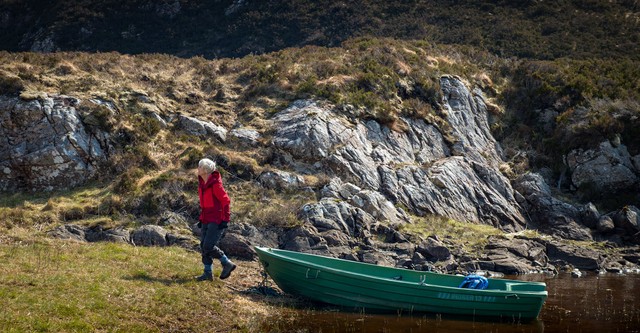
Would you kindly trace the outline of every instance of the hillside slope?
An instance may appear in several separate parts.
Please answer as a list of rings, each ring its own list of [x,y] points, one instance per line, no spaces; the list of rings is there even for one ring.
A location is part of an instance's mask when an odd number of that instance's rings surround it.
[[[115,53],[2,53],[2,84],[7,92],[0,100],[3,143],[1,186],[7,191],[2,216],[5,229],[45,225],[63,235],[74,229],[86,240],[106,239],[113,228],[128,228],[118,238],[130,241],[130,230],[156,224],[170,230],[158,231],[164,244],[189,244],[197,208],[192,170],[200,157],[216,158],[234,199],[234,221],[226,247],[234,255],[251,257],[251,244],[269,245],[394,265],[411,261],[416,250],[437,263],[443,271],[490,263],[489,269],[523,273],[542,263],[547,270],[567,262],[585,269],[619,269],[621,257],[602,254],[590,248],[521,232],[525,228],[575,241],[602,241],[620,251],[639,242],[637,221],[638,147],[633,135],[638,120],[637,91],[614,83],[636,75],[636,61],[584,61],[526,61],[505,59],[468,47],[439,46],[420,41],[363,38],[347,41],[339,48],[305,47],[237,59],[180,58],[164,55],[122,55]],[[514,246],[524,241],[538,252],[514,257]],[[588,195],[600,200],[599,194],[615,201],[588,203]],[[546,136],[564,128],[574,129],[562,136]],[[31,190],[53,190],[55,194],[32,195]],[[603,170],[611,177],[599,177],[591,170]],[[503,135],[502,146],[495,141],[494,132]],[[416,257],[416,265],[426,265],[426,258]],[[57,226],[71,222],[82,226]],[[430,253],[434,247],[447,251]]]

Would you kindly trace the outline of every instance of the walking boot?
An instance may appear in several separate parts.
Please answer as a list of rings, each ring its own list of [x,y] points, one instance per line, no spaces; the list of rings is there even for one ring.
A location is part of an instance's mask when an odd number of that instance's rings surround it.
[[[196,277],[196,280],[199,281],[211,281],[213,280],[213,276],[212,272],[205,272],[200,276]]]
[[[229,261],[227,263],[223,265],[223,269],[220,275],[220,279],[225,279],[229,277],[233,271],[234,270],[235,270],[237,266],[233,263]]]

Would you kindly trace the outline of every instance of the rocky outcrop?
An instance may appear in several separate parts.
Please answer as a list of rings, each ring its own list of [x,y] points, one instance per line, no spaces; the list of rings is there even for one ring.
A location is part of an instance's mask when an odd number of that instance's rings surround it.
[[[24,189],[29,190],[44,190],[65,189],[80,185],[93,177],[97,171],[97,165],[108,158],[110,147],[108,142],[109,134],[95,128],[87,129],[77,108],[80,102],[77,98],[58,95],[28,101],[17,98],[0,97],[0,190]]]
[[[334,198],[340,200],[344,200],[352,206],[361,209],[373,217],[376,221],[409,221],[408,215],[401,209],[396,207],[384,196],[378,192],[369,190],[364,190],[350,183],[344,183],[338,178],[334,178],[320,191],[323,198]]]
[[[336,176],[361,188],[382,193],[390,202],[405,205],[413,214],[422,215],[431,214],[444,216],[459,220],[489,224],[508,231],[522,230],[525,220],[515,199],[510,183],[496,168],[500,163],[500,149],[488,130],[486,107],[480,94],[472,95],[458,78],[446,76],[442,79],[445,109],[452,127],[451,134],[456,139],[451,148],[439,128],[420,119],[399,119],[405,123],[406,130],[397,132],[373,120],[356,120],[345,117],[334,106],[311,101],[298,101],[274,116],[273,121],[274,132],[273,145],[282,150],[289,165],[300,172],[312,172],[316,170],[330,170],[332,176]]]

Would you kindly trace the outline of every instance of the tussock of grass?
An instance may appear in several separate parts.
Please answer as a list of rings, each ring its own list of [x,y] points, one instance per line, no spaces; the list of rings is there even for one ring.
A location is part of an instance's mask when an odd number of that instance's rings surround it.
[[[302,222],[297,219],[297,214],[300,207],[304,204],[315,200],[315,195],[312,193],[279,193],[273,190],[267,190],[254,183],[246,182],[244,183],[232,184],[227,187],[228,191],[234,198],[232,219],[237,222],[242,222],[262,227],[274,226],[275,227],[290,228],[301,225]]]
[[[245,290],[257,284],[259,278],[257,262],[239,262],[239,267],[229,280],[200,283],[194,281],[193,277],[199,274],[201,269],[199,255],[177,247],[161,248],[142,248],[110,243],[98,243],[86,244],[44,239],[25,241],[33,238],[25,234],[15,236],[25,238],[20,242],[4,242],[0,238],[0,292],[0,332],[49,332],[100,331],[155,332],[164,331],[205,332],[259,331],[260,319],[265,313],[277,313],[277,309],[259,299],[241,294],[237,290]]]
[[[498,235],[503,235],[504,232],[491,226],[478,224],[466,223],[439,216],[428,216],[424,217],[413,217],[414,224],[402,224],[401,231],[419,235],[423,237],[436,236],[441,239],[445,239],[450,242],[469,252],[482,250],[488,242],[487,240],[489,236]]]
[[[0,228],[10,229],[14,227],[33,227],[37,229],[47,228],[59,223],[84,220],[86,225],[86,220],[104,220],[109,215],[102,205],[103,201],[112,195],[106,188],[93,185],[72,190],[54,193],[20,193],[0,195]]]

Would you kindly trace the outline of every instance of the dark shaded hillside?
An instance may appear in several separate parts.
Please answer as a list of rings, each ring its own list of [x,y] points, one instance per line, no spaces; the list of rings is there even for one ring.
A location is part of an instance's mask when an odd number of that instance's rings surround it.
[[[309,45],[335,46],[348,39],[361,36],[391,37],[398,39],[426,39],[439,43],[472,45],[500,55],[544,59],[563,57],[579,58],[626,57],[638,59],[640,53],[639,8],[637,1],[562,1],[554,2],[522,1],[496,1],[491,3],[472,1],[360,1],[350,2],[289,0],[285,1],[193,0],[155,1],[144,0],[120,1],[109,0],[93,1],[89,0],[59,1],[28,0],[20,1],[4,0],[0,5],[0,49],[11,51],[117,51],[123,53],[167,53],[184,57],[202,55],[208,58],[221,57],[239,57],[253,53],[262,53],[290,47]]]

